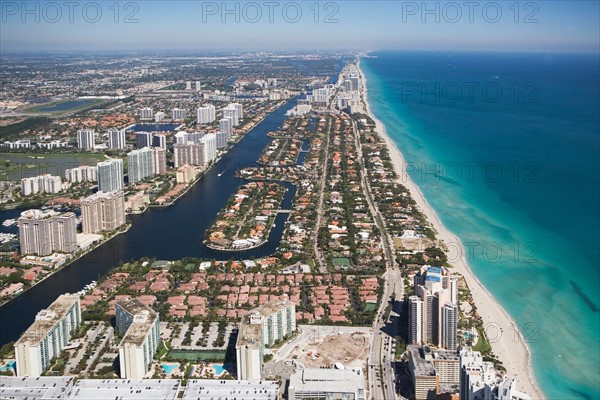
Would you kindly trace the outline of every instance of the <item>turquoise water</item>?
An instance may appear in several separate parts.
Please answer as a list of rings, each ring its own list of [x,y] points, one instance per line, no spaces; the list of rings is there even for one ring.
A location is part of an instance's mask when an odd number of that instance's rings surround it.
[[[1,367],[0,366],[0,371],[3,371],[14,370],[15,361],[9,361],[7,364]]]
[[[459,237],[466,247],[466,255],[475,274],[516,321],[532,352],[533,368],[541,388],[549,399],[600,399],[599,301],[600,179],[599,63],[597,55],[433,53],[377,52],[370,54],[378,58],[363,58],[361,65],[367,77],[372,108],[404,155],[410,176],[420,188],[445,225]]]
[[[178,363],[174,364],[161,364],[161,366],[165,372],[167,374],[171,374],[175,369],[179,368],[180,364]]]
[[[210,365],[213,369],[216,376],[220,376],[226,369],[224,365],[214,364]]]

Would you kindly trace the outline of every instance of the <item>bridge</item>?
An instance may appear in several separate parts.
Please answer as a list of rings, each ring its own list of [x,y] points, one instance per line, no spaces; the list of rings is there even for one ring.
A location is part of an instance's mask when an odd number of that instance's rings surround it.
[[[283,214],[287,213],[287,214],[291,213],[292,210],[288,209],[279,209],[281,210],[277,210],[278,215],[279,214]]]

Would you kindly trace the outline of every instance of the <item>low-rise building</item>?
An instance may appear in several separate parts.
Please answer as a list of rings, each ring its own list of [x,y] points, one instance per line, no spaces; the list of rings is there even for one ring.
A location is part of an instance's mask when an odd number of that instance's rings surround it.
[[[277,382],[273,381],[232,380],[188,380],[183,396],[183,400],[213,400],[217,399],[224,400],[242,399],[263,400],[275,400],[279,398],[279,386]]]
[[[337,399],[360,400],[366,400],[366,393],[362,369],[358,368],[350,369],[331,369],[309,368],[298,368],[291,374],[288,389],[288,400],[313,399]]]

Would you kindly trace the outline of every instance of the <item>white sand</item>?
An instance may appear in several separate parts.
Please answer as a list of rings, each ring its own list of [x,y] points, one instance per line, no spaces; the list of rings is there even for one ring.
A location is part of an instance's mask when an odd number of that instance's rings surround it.
[[[465,254],[464,248],[459,238],[449,231],[442,223],[435,212],[427,202],[417,185],[407,175],[405,162],[401,153],[394,142],[388,136],[384,126],[372,113],[368,99],[368,93],[365,76],[361,69],[360,73],[367,111],[376,124],[376,130],[384,137],[388,147],[391,159],[399,176],[403,178],[401,183],[408,188],[419,208],[432,224],[437,233],[437,238],[446,244],[450,248],[460,248],[459,256],[454,254],[448,258],[453,260],[454,270],[463,275],[470,290],[478,312],[483,320],[484,326],[494,353],[499,359],[507,370],[507,376],[517,376],[517,389],[528,394],[534,399],[540,399],[544,397],[538,386],[531,369],[530,352],[520,332],[518,334],[511,328],[514,324],[511,318],[473,274],[464,256]]]

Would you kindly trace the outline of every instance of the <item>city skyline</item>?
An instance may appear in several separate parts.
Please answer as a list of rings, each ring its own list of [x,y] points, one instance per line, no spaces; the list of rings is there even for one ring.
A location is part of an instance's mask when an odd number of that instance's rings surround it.
[[[600,10],[598,2],[583,1],[569,2],[562,1],[514,3],[492,2],[395,2],[383,1],[369,2],[349,1],[304,3],[300,2],[235,2],[153,1],[104,3],[90,2],[59,2],[41,1],[28,3],[2,2],[0,36],[1,52],[27,51],[113,51],[152,50],[230,50],[253,49],[259,50],[324,49],[372,49],[565,52],[599,52],[598,20]]]

